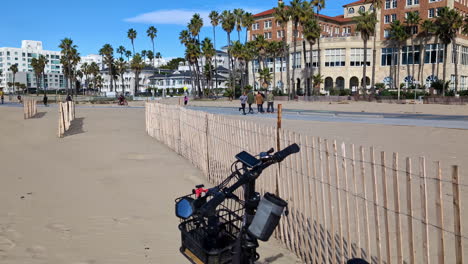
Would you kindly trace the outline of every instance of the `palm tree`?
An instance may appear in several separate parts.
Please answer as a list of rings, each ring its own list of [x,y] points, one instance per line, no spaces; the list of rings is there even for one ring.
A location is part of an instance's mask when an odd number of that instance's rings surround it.
[[[150,50],[146,52],[148,53],[146,54],[151,63],[151,64],[154,68],[154,59],[155,55],[154,55],[153,51]]]
[[[376,64],[377,59],[376,57],[377,52],[376,48],[377,42],[377,30],[378,29],[374,28],[373,41],[372,60],[372,69],[371,88],[373,93],[375,93],[375,82]],[[382,8],[383,1],[381,0],[371,0],[372,11],[374,16],[377,18],[377,10]]]
[[[409,33],[411,42],[412,52],[411,56],[412,60],[412,74],[411,72],[412,80],[410,81],[414,81],[415,71],[415,59],[416,61],[415,54],[414,37],[417,33],[417,30],[419,26],[421,19],[418,12],[409,12],[405,21],[405,23],[407,26],[407,30]],[[409,69],[410,58],[408,53],[407,64],[407,69],[408,67],[408,71]]]
[[[201,44],[202,48],[201,48],[203,56],[204,56],[209,69],[209,79],[212,80],[212,60],[215,55],[216,55],[216,51],[213,45],[213,44],[209,38],[205,38],[202,42]],[[211,88],[212,90],[213,86],[211,83]]]
[[[45,66],[47,65],[48,61],[44,55],[39,55],[38,59],[34,58],[31,61],[31,65],[33,68],[34,72],[36,76],[36,80],[37,88],[36,93],[38,96],[39,92],[41,80],[41,77],[43,77]],[[45,87],[43,87],[44,89],[44,95],[45,93]]]
[[[248,12],[245,12],[242,19],[242,28],[243,26],[246,30],[247,32],[251,28],[255,21],[253,14]],[[249,42],[248,41],[248,34],[246,33],[245,39],[245,43]]]
[[[100,72],[99,66],[94,62],[92,62],[89,67],[89,74],[92,75],[93,75],[93,88],[96,89],[96,79]]]
[[[203,20],[200,15],[201,14],[195,13],[197,14],[194,14],[188,25],[188,29],[191,34],[193,38],[197,40],[198,45],[200,45],[200,31],[203,26]],[[201,73],[199,64],[202,63],[202,59],[198,59],[197,61],[196,68],[197,66],[197,71],[199,74]],[[199,86],[201,81],[200,79],[201,75],[198,75],[199,81]],[[203,65],[200,66],[203,68]]]
[[[304,24],[303,29],[304,38],[306,39],[310,46],[310,56],[309,54],[310,60],[309,77],[311,80],[310,84],[313,86],[312,81],[314,74],[314,70],[313,63],[314,65],[313,56],[313,47],[317,41],[320,37],[321,29],[316,19],[311,18]],[[313,88],[313,93],[316,94],[315,87],[311,87]],[[311,91],[309,90],[308,89],[308,93],[309,97],[311,95]]]
[[[147,31],[147,36],[151,39],[152,45],[152,52],[154,55],[155,51],[154,44],[154,40],[157,36],[157,34],[158,30],[153,26],[150,26]],[[151,65],[154,66],[154,64]]]
[[[137,36],[137,31],[132,28],[128,30],[127,35],[127,36],[131,41],[132,46],[133,50],[133,54],[135,54],[134,41],[135,40]]]
[[[126,73],[127,68],[127,64],[124,60],[123,58],[120,58],[116,61],[115,66],[117,73],[120,77],[121,78],[122,94],[125,94],[125,90],[124,75],[125,71]]]
[[[242,75],[245,61],[244,56],[244,47],[240,41],[234,41],[230,48],[230,52],[233,59],[238,63],[234,63],[235,67],[234,69],[233,80],[234,84],[237,84],[237,75],[239,72],[241,82],[242,84]],[[239,66],[239,69],[235,69],[238,68],[235,66]]]
[[[422,46],[420,50],[420,56],[419,71],[418,76],[419,74],[419,80],[421,84],[424,83],[424,77],[423,75],[425,62],[424,64],[424,56],[427,43],[435,31],[435,26],[432,20],[426,19],[421,24],[421,29],[419,33],[419,38],[424,41],[423,42]]]
[[[123,56],[126,52],[126,50],[124,46],[119,46],[116,52],[121,55],[119,56],[122,58]]]
[[[266,64],[265,61],[267,53],[268,45],[268,41],[266,41],[263,35],[259,35],[261,36],[258,36],[254,42],[254,43],[256,50],[257,55],[259,59],[259,63],[260,69],[266,68]],[[262,66],[263,64],[263,68]]]
[[[85,84],[86,88],[89,88],[89,80],[88,76],[90,75],[90,68],[91,68],[89,64],[85,62],[81,66],[81,70],[85,77]]]
[[[189,42],[188,42],[186,46],[185,58],[191,64],[194,69],[196,77],[198,80],[198,93],[201,98],[203,95],[199,81],[199,76],[200,76],[199,72],[199,68],[194,66],[194,65],[198,65],[198,61],[201,54],[200,47],[200,46],[196,40],[193,41]]]
[[[15,91],[15,80],[16,74],[18,71],[18,64],[16,63],[12,65],[9,68],[9,69],[13,74],[13,94]]]
[[[235,17],[233,13],[229,11],[226,10],[222,12],[221,19],[221,23],[223,30],[227,33],[228,45],[228,59],[229,65],[230,79],[232,79],[232,61],[230,52],[231,40],[231,33],[233,30],[235,26]],[[231,88],[234,92],[235,95],[235,86]]]
[[[398,100],[400,100],[400,91],[401,89],[399,81],[400,81],[399,74],[400,76],[400,70],[401,46],[405,43],[409,36],[405,28],[402,23],[398,20],[396,20],[391,23],[390,28],[390,40],[394,42],[397,49],[398,54],[397,57],[397,67],[396,78],[394,78],[394,83],[397,87],[398,91]],[[392,65],[393,63],[393,58],[392,59]],[[393,52],[392,55],[393,56]]]
[[[451,42],[453,45],[453,49],[455,68],[455,92],[459,91],[458,90],[458,57],[456,39],[457,34],[463,26],[463,18],[458,11],[454,9],[449,9],[448,7],[444,7],[438,10],[438,16],[435,20],[436,28],[436,33],[438,37],[444,45],[444,51],[443,74],[443,81],[446,82],[446,74],[447,54],[448,46]],[[443,94],[445,97],[445,88]]]
[[[268,68],[265,68],[259,71],[259,75],[258,79],[260,83],[264,86],[269,85],[272,79],[272,78],[271,74]]]
[[[102,56],[103,56],[104,63],[107,65],[108,69],[108,73],[110,80],[110,90],[112,93],[113,89],[113,85],[112,70],[114,62],[114,58],[113,55],[114,51],[112,46],[110,44],[106,44],[99,50],[99,54]]]
[[[278,58],[282,53],[282,43],[277,41],[269,41],[267,47],[267,53],[270,58],[273,58],[273,84],[272,88],[275,89],[276,89],[276,58]]]
[[[233,10],[233,15],[234,13],[235,19],[236,29],[238,33],[238,41],[240,41],[240,33],[242,30],[242,22],[245,12],[243,9],[239,8]]]
[[[366,74],[367,66],[367,43],[370,37],[370,36],[374,35],[377,21],[377,19],[374,13],[365,12],[359,11],[359,16],[354,17],[353,19],[356,23],[356,31],[360,33],[363,41],[364,47],[364,55],[363,76],[362,83],[363,93],[365,93],[367,85],[367,72]]]
[[[211,19],[211,24],[213,28],[213,45],[216,51],[216,27],[217,27],[219,23],[220,17],[219,13],[216,11],[211,11],[211,12],[209,15],[210,21]],[[218,76],[217,71],[218,69],[217,60],[215,57],[215,75],[216,89],[218,89]]]
[[[305,11],[303,3],[303,0],[292,0],[288,9],[287,9],[290,17],[293,24],[293,60],[292,83],[293,88],[292,91],[292,97],[294,98],[296,94],[296,88],[295,72],[297,57],[298,57],[297,50],[297,40],[299,33],[298,29],[299,25],[300,22],[304,19],[305,15]]]
[[[136,95],[139,89],[139,75],[145,66],[141,56],[139,55],[141,54],[136,53],[132,60],[130,64],[130,68],[134,71],[135,77],[135,81],[134,94]]]
[[[129,61],[131,56],[132,56],[132,52],[129,50],[128,49],[125,53],[125,57],[127,57],[127,61]]]
[[[325,0],[312,0],[311,2],[312,6],[314,6],[316,10],[315,15],[316,13],[316,20],[319,21],[320,11],[325,8]],[[317,39],[318,58],[318,74],[321,74],[321,53],[320,42],[320,38]]]
[[[283,2],[279,2],[278,7],[274,7],[274,15],[275,19],[280,25],[283,33],[282,37],[283,51],[280,62],[281,64],[281,69],[283,69],[283,59],[286,59],[287,83],[288,94],[289,94],[290,84],[290,79],[289,54],[287,44],[286,36],[285,31],[286,33],[286,28],[290,18],[286,7],[284,3]],[[281,79],[283,83],[283,71],[281,71]]]
[[[95,84],[95,88],[99,88],[98,89],[100,93],[103,86],[103,79],[101,75],[97,75],[94,79]]]
[[[79,55],[77,51],[77,46],[73,44],[73,39],[72,41],[70,38],[66,38],[62,40],[59,46],[60,49],[61,47],[61,64],[63,65],[63,69],[66,77],[68,79],[67,92],[68,94],[70,90],[70,88],[73,94],[72,86],[73,72],[72,70],[74,67],[78,62]]]

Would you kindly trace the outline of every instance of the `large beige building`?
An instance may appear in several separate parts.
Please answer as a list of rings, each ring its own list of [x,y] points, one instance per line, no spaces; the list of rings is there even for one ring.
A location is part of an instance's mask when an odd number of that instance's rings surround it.
[[[376,68],[376,83],[383,83],[389,88],[395,87],[400,84],[419,83],[427,88],[435,79],[442,79],[443,59],[442,45],[434,38],[428,40],[423,56],[420,50],[423,41],[417,38],[415,42],[414,59],[411,50],[411,43],[409,39],[399,52],[400,72],[396,73],[396,67],[392,67],[392,53],[394,58],[393,65],[397,64],[398,51],[388,41],[390,23],[395,20],[400,20],[403,24],[407,13],[417,11],[422,20],[436,18],[438,8],[445,6],[456,9],[463,14],[468,14],[468,0],[383,0],[383,6],[378,11],[377,39]],[[362,82],[364,58],[363,42],[359,34],[355,30],[355,23],[352,18],[357,15],[359,11],[373,11],[373,6],[366,0],[360,0],[343,6],[343,15],[332,17],[323,15],[319,15],[319,23],[322,29],[320,41],[321,74],[325,80],[321,87],[321,92],[326,93],[331,89],[350,89],[356,92],[361,86]],[[294,82],[299,91],[306,93],[310,87],[310,45],[302,40],[301,27],[298,28],[297,49],[296,57],[293,53],[293,27],[292,22],[288,23],[285,32],[275,20],[273,9],[254,15],[256,21],[248,33],[250,40],[254,40],[256,36],[262,35],[268,40],[280,41],[284,35],[290,48],[290,68],[295,70],[295,78]],[[459,90],[468,90],[468,38],[460,35],[457,39],[458,48],[459,82]],[[287,91],[286,72],[286,63],[280,64],[280,58],[269,58],[266,63],[271,72],[276,72],[274,81],[269,88],[281,88]],[[448,47],[447,70],[447,79],[452,80],[451,87],[455,87],[454,63],[455,59],[452,45]],[[370,80],[372,73],[372,57],[373,37],[368,41],[367,60],[367,87],[370,88]],[[316,74],[318,69],[318,54],[317,45],[313,45],[313,65]],[[253,61],[254,70],[258,71],[259,63]],[[250,80],[251,85],[259,86],[258,81]],[[423,63],[419,62],[421,57]]]

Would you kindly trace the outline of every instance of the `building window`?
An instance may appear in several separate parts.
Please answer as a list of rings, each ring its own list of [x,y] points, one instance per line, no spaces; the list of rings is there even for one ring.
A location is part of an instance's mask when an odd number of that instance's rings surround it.
[[[384,18],[384,22],[385,24],[389,24],[390,22],[390,15],[385,15]]]
[[[463,65],[468,65],[468,47],[464,46],[462,46],[461,51],[461,61],[459,63]]]
[[[252,26],[252,30],[258,30],[259,28],[259,23],[257,22],[258,23],[254,23]]]
[[[391,21],[393,22],[397,20],[397,14],[392,14],[391,17]]]
[[[416,5],[420,4],[419,3],[419,0],[407,0],[407,6]]]
[[[271,39],[272,37],[272,32],[265,32],[264,34],[264,38],[267,39]]]
[[[397,63],[398,53],[398,49],[396,48],[382,48],[381,65],[383,66],[387,66],[396,65]],[[393,65],[392,62],[392,53],[393,55]]]
[[[412,47],[413,46],[404,46],[402,49],[402,63],[403,65],[412,64],[419,64],[420,62],[420,47],[418,46],[414,46],[414,53]]]
[[[460,58],[460,52],[459,54],[460,50],[460,45],[456,45],[454,48],[452,45],[452,63],[455,63],[456,56],[457,58],[458,56],[457,60],[458,58],[458,65],[460,62],[459,58]],[[457,56],[456,55],[457,53]]]
[[[354,14],[355,11],[354,8],[349,8],[348,11],[349,14]]]
[[[301,52],[291,53],[292,65],[293,69],[296,68],[301,68]]]
[[[366,7],[362,6],[360,7],[359,8],[360,13],[361,12],[365,12],[365,8]]]
[[[351,51],[350,62],[350,66],[363,66],[364,64],[364,49],[360,48],[352,48]],[[371,57],[371,49],[367,49],[367,66],[369,66],[372,64],[370,63]]]
[[[459,89],[460,90],[467,90],[468,88],[468,76],[460,76]]]
[[[385,0],[385,9],[392,9],[397,8],[397,0]]]
[[[271,28],[272,26],[272,21],[270,20],[268,20],[264,22],[264,28],[267,29]]]
[[[312,64],[314,68],[318,67],[318,52],[319,51],[315,50],[313,52],[313,64]],[[306,67],[309,68],[310,68],[310,62],[311,64],[310,57],[310,50],[306,52]]]
[[[284,30],[281,30],[277,31],[277,38],[283,38],[284,36]]]
[[[429,0],[429,3],[438,2],[443,1],[441,0]]]
[[[428,18],[433,18],[435,15],[435,10],[436,9],[432,8],[428,10]]]
[[[325,67],[334,67],[345,66],[345,56],[346,58],[345,51],[346,53],[345,49],[326,49],[325,52]]]
[[[425,50],[424,63],[430,64],[437,63],[442,63],[443,61],[443,46],[440,44],[430,44],[426,46]]]

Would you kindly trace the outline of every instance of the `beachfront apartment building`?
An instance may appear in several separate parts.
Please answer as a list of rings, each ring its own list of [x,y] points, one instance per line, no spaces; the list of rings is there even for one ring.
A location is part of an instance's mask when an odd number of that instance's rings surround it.
[[[284,35],[289,46],[290,70],[295,70],[295,78],[294,83],[298,91],[305,93],[311,89],[310,66],[314,67],[316,74],[318,69],[318,59],[319,53],[321,63],[320,68],[324,81],[320,88],[321,93],[326,93],[331,89],[349,89],[357,92],[363,83],[364,51],[367,53],[367,88],[370,88],[372,65],[376,63],[376,83],[384,83],[388,89],[401,84],[407,86],[421,79],[421,85],[427,87],[435,80],[442,79],[443,59],[442,46],[434,36],[428,40],[424,51],[421,50],[422,41],[416,37],[414,59],[411,50],[411,44],[410,40],[403,44],[400,53],[389,40],[389,29],[391,21],[400,20],[403,24],[408,12],[418,12],[422,20],[435,18],[440,7],[446,6],[456,9],[466,16],[468,12],[468,0],[382,0],[382,8],[377,10],[378,21],[376,35],[376,62],[372,61],[372,52],[373,38],[369,39],[367,51],[363,50],[363,42],[359,33],[355,31],[356,24],[352,17],[359,15],[359,11],[373,11],[373,7],[369,0],[361,0],[343,5],[343,14],[338,16],[319,15],[319,24],[322,30],[320,41],[320,53],[317,46],[313,45],[313,66],[310,62],[310,45],[303,39],[301,26],[296,33],[297,39],[296,54],[293,54],[293,25],[290,20],[284,30],[276,21],[274,15],[274,8],[254,15],[255,22],[248,32],[248,40],[254,40],[257,36],[262,35],[269,41],[281,41]],[[466,36],[459,35],[457,39],[459,78],[459,90],[468,90],[468,40]],[[266,65],[274,74],[274,80],[269,88],[280,88],[287,92],[286,69],[286,61],[281,65],[281,58],[267,58]],[[447,79],[452,80],[450,87],[454,88],[455,72],[454,65],[455,59],[452,44],[448,48],[447,67]],[[258,72],[260,65],[258,61],[253,61],[254,72]],[[400,71],[396,74],[396,69],[391,65],[396,65],[400,60]],[[259,83],[250,79],[250,84],[260,88]],[[424,52],[422,58],[424,67],[420,67],[420,52]],[[412,77],[413,64],[416,69]],[[415,28],[416,35],[420,28]]]
[[[41,86],[50,89],[63,89],[65,86],[64,81],[64,77],[62,73],[62,66],[60,62],[61,55],[59,51],[54,51],[44,50],[41,41],[23,40],[20,48],[4,47],[0,47],[0,69],[3,73],[0,77],[0,88],[3,88],[6,93],[12,92],[13,87],[9,87],[7,84],[13,82],[13,74],[9,69],[12,65],[17,64],[18,66],[18,72],[15,77],[15,82],[24,83],[28,88],[32,87],[36,87],[36,78],[31,63],[32,59],[43,55],[47,58],[48,62],[45,68],[45,77]]]

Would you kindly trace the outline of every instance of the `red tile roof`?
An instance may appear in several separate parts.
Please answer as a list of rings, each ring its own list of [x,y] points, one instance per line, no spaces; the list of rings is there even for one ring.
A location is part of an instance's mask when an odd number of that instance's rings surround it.
[[[328,16],[320,14],[319,15],[320,19],[321,18],[330,20],[338,22],[348,22],[353,20],[350,18],[344,18],[344,15],[341,15],[333,17]],[[270,9],[270,10],[265,11],[254,15],[255,18],[266,16],[269,16],[274,14],[274,9]],[[366,0],[362,0],[360,1],[364,1]]]
[[[342,7],[345,7],[352,6],[362,4],[368,1],[366,0],[361,0],[357,1],[347,4]]]

